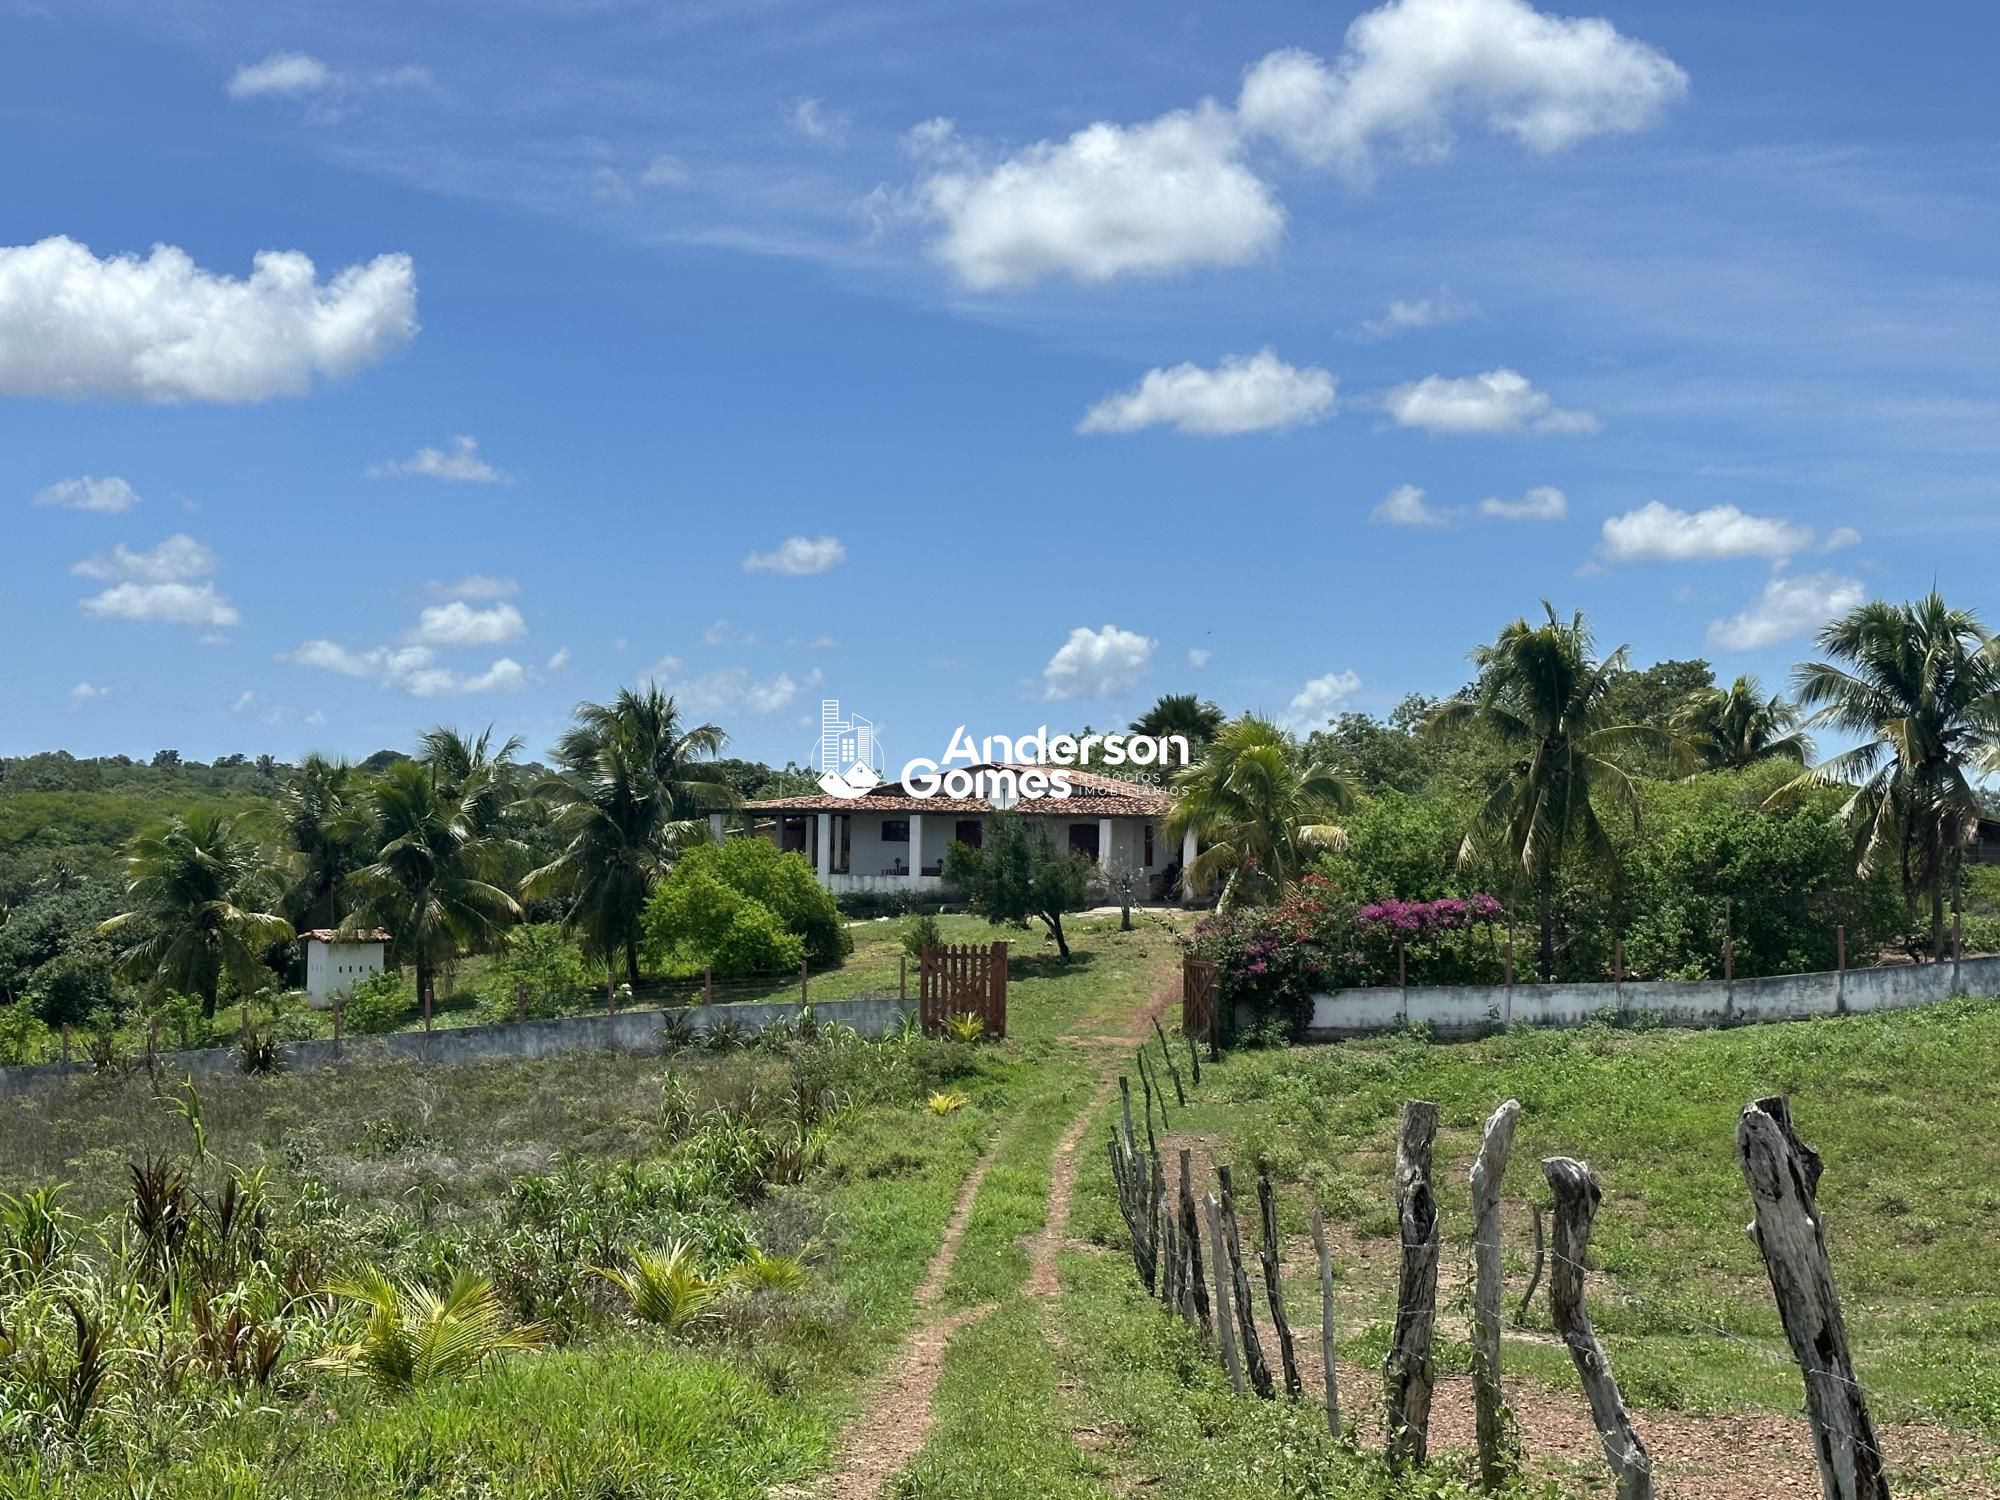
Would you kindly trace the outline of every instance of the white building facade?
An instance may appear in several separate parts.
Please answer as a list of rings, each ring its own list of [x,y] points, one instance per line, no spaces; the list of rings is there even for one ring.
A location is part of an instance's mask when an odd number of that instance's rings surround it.
[[[298,934],[305,951],[306,970],[305,989],[310,1004],[321,1009],[331,1004],[335,996],[348,997],[357,983],[383,971],[389,935],[386,931],[344,932],[333,929],[315,929]]]

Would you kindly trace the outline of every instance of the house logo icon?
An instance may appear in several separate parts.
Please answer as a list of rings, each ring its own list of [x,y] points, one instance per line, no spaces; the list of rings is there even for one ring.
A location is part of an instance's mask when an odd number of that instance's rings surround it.
[[[838,699],[823,699],[820,734],[814,758],[820,788],[829,795],[846,800],[857,799],[882,782],[883,761],[872,722],[858,715],[843,717]]]

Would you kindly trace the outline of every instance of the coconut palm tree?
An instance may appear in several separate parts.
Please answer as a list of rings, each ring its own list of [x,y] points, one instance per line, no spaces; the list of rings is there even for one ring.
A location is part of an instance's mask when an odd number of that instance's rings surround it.
[[[515,759],[524,741],[515,735],[495,746],[492,725],[471,739],[452,726],[435,726],[421,736],[417,760],[431,771],[441,790],[458,801],[465,818],[476,833],[483,835],[498,829],[513,801],[519,769]]]
[[[1130,733],[1140,736],[1166,738],[1178,736],[1185,738],[1189,765],[1199,756],[1224,723],[1224,714],[1218,706],[1191,693],[1163,695],[1142,715],[1130,724]],[[1135,779],[1165,785],[1183,762],[1168,760],[1164,754],[1156,765],[1135,771]]]
[[[1803,766],[1812,757],[1812,740],[1799,730],[1800,714],[1782,695],[1764,696],[1756,677],[1738,676],[1728,689],[1712,688],[1691,694],[1676,710],[1672,718],[1673,729],[1688,740],[1695,754],[1710,769],[1739,769],[1765,759],[1789,759]]]
[[[554,751],[559,770],[534,790],[535,800],[550,811],[551,826],[563,845],[558,857],[526,876],[522,892],[531,899],[552,893],[565,901],[563,919],[589,955],[610,965],[623,955],[628,982],[637,983],[640,919],[652,890],[682,848],[708,837],[706,814],[731,808],[738,800],[712,758],[727,744],[724,732],[712,723],[685,728],[673,701],[656,687],[624,689],[611,704],[583,703]]]
[[[294,878],[285,902],[293,920],[301,926],[332,927],[340,920],[340,885],[364,860],[362,838],[367,821],[359,773],[348,762],[310,753],[278,790],[278,823],[293,858]]]
[[[1174,778],[1180,796],[1167,820],[1168,838],[1179,839],[1192,829],[1202,850],[1185,877],[1200,889],[1221,882],[1219,908],[1276,897],[1306,869],[1315,854],[1344,842],[1344,833],[1330,819],[1354,806],[1352,788],[1325,764],[1312,760],[1296,740],[1271,721],[1248,713],[1220,727],[1199,760]]]
[[[200,997],[204,1017],[214,1016],[222,978],[232,977],[246,990],[254,986],[264,952],[294,935],[290,923],[269,908],[276,905],[279,875],[251,830],[257,813],[226,817],[212,810],[198,809],[174,817],[163,829],[134,839],[126,859],[128,910],[101,924],[99,933],[127,941],[118,961],[121,972],[156,998],[171,990]]]
[[[1809,786],[1840,786],[1851,792],[1841,812],[1856,832],[1856,868],[1864,877],[1884,859],[1897,859],[1907,900],[1929,897],[1931,952],[1940,959],[1945,953],[1944,894],[1982,813],[1972,776],[2000,769],[2000,647],[1972,612],[1950,608],[1936,591],[1913,604],[1865,603],[1821,629],[1818,646],[1830,660],[1801,664],[1793,681],[1808,723],[1863,737],[1862,743],[1828,758],[1773,794],[1771,802],[1782,803]]]
[[[387,927],[399,958],[415,965],[419,997],[429,995],[437,968],[450,966],[460,953],[492,943],[521,912],[515,900],[492,879],[506,855],[502,841],[477,831],[459,799],[443,789],[429,767],[416,760],[391,764],[368,790],[374,860],[355,872],[347,883],[355,901],[346,925]]]
[[[1554,977],[1554,886],[1565,856],[1574,850],[1600,863],[1615,880],[1618,872],[1617,854],[1598,809],[1601,803],[1637,828],[1639,807],[1633,775],[1618,762],[1631,752],[1650,752],[1684,765],[1690,754],[1678,736],[1648,726],[1608,724],[1605,700],[1612,682],[1628,668],[1625,646],[1597,660],[1588,626],[1580,611],[1564,623],[1545,600],[1546,623],[1531,626],[1524,617],[1506,626],[1494,643],[1473,652],[1481,674],[1472,695],[1450,701],[1427,722],[1435,730],[1474,722],[1492,731],[1508,757],[1503,776],[1476,813],[1460,849],[1461,862],[1488,850],[1502,856],[1536,900],[1539,932],[1539,972],[1544,982]]]

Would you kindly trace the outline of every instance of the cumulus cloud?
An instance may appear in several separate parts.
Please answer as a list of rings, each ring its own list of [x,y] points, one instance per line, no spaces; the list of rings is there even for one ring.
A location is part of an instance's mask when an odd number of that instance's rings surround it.
[[[470,647],[502,644],[520,636],[526,628],[523,616],[512,604],[500,603],[486,609],[475,608],[460,599],[446,604],[428,607],[421,611],[413,639],[420,644],[445,647]]]
[[[1297,732],[1304,733],[1323,726],[1333,715],[1344,701],[1360,688],[1361,680],[1353,670],[1327,673],[1308,681],[1291,700],[1283,717],[1283,724]]]
[[[1423,489],[1411,484],[1395,486],[1371,511],[1371,519],[1379,523],[1401,526],[1442,526],[1450,520],[1450,514],[1431,505]]]
[[[1392,388],[1383,398],[1383,407],[1399,426],[1422,429],[1439,436],[1502,435],[1526,431],[1541,434],[1572,434],[1597,432],[1600,423],[1590,412],[1557,408],[1549,396],[1516,371],[1504,367],[1469,377],[1449,378],[1435,374]]]
[[[424,645],[382,646],[358,652],[327,639],[311,639],[279,658],[294,664],[333,672],[339,675],[374,681],[379,685],[417,697],[457,696],[519,689],[529,680],[526,668],[512,658],[500,657],[481,673],[467,674],[440,664],[435,651]]]
[[[514,578],[474,573],[466,575],[453,582],[432,581],[428,586],[432,593],[448,597],[468,599],[502,599],[517,596],[520,586]]]
[[[1060,142],[1040,142],[992,164],[981,162],[951,134],[948,122],[935,122],[919,137],[940,165],[918,181],[916,195],[921,212],[943,225],[930,250],[969,288],[988,290],[1027,285],[1053,274],[1099,284],[1123,274],[1159,275],[1204,265],[1241,265],[1273,249],[1283,231],[1286,216],[1273,190],[1239,159],[1240,140],[1229,112],[1207,103],[1131,126],[1095,122]]]
[[[566,645],[558,648],[548,659],[545,665],[545,670],[551,673],[559,672],[567,666],[571,659],[571,651]]]
[[[218,559],[212,550],[186,534],[175,534],[144,552],[134,552],[121,543],[108,552],[97,554],[73,564],[71,572],[76,576],[102,580],[128,579],[146,582],[180,582],[209,576],[217,570]]]
[[[1272,52],[1246,71],[1237,110],[1244,129],[1272,137],[1306,163],[1334,168],[1358,183],[1375,173],[1377,151],[1386,146],[1412,161],[1434,161],[1449,155],[1457,122],[1469,122],[1541,154],[1561,150],[1591,136],[1642,130],[1688,91],[1688,76],[1660,50],[1622,35],[1603,18],[1567,18],[1539,12],[1523,0],[1392,0],[1351,23],[1340,55],[1330,64],[1300,48]]]
[[[406,459],[389,461],[371,466],[365,471],[368,478],[384,478],[414,476],[430,477],[452,482],[491,483],[510,483],[511,477],[479,456],[477,440],[469,435],[455,435],[449,439],[448,449],[425,446]]]
[[[742,567],[745,572],[770,572],[793,576],[806,576],[825,572],[845,561],[845,545],[835,536],[812,538],[792,536],[770,552],[752,552],[743,559]]]
[[[1252,356],[1226,355],[1217,369],[1207,370],[1190,363],[1149,371],[1136,386],[1107,397],[1090,408],[1076,429],[1083,434],[1126,433],[1167,423],[1186,435],[1220,436],[1281,429],[1322,420],[1334,412],[1337,378],[1319,367],[1298,368],[1279,359],[1269,347]]]
[[[845,142],[850,125],[846,116],[827,108],[819,98],[806,97],[795,101],[787,116],[789,123],[799,135],[818,144],[836,146]]]
[[[109,689],[86,681],[80,681],[72,687],[67,695],[72,708],[78,708],[86,703],[109,695]]]
[[[692,181],[692,172],[681,159],[669,153],[659,153],[654,155],[639,177],[640,185],[651,188],[663,188],[683,186]]]
[[[1532,487],[1519,499],[1485,498],[1479,503],[1478,510],[1481,515],[1497,519],[1516,521],[1547,522],[1563,520],[1567,515],[1567,498],[1560,489],[1545,485]]]
[[[669,656],[657,663],[644,675],[672,697],[683,713],[700,718],[715,718],[739,715],[766,715],[785,709],[797,699],[801,683],[783,670],[761,678],[738,666],[689,675],[680,659]],[[807,674],[807,685],[819,682],[817,671]]]
[[[32,498],[35,505],[104,513],[120,513],[128,511],[140,503],[140,497],[129,483],[121,478],[109,476],[100,478],[88,474],[55,482],[40,491]]]
[[[389,253],[320,281],[312,261],[298,251],[260,251],[246,280],[203,271],[181,248],[159,245],[144,259],[129,255],[100,259],[80,242],[58,235],[31,245],[0,247],[0,395],[110,398],[152,401],[248,402],[308,392],[316,379],[345,377],[396,352],[417,332],[414,269],[409,256]]]
[[[227,96],[239,100],[274,96],[292,98],[317,93],[332,87],[337,79],[334,71],[318,58],[300,52],[277,52],[257,62],[239,66],[226,85]]]
[[[1447,156],[1457,124],[1468,121],[1540,153],[1558,150],[1590,136],[1644,129],[1687,90],[1687,75],[1659,50],[1620,35],[1606,20],[1547,16],[1521,0],[1392,0],[1350,26],[1342,53],[1330,63],[1297,48],[1273,52],[1247,69],[1234,110],[1210,100],[1138,124],[1094,123],[1060,141],[1041,141],[992,162],[957,139],[948,121],[930,121],[911,132],[911,140],[935,160],[914,188],[916,209],[943,227],[930,249],[965,285],[982,290],[1024,285],[1053,274],[1095,284],[1123,274],[1164,274],[1194,267],[1240,265],[1269,252],[1282,234],[1286,216],[1273,188],[1246,163],[1246,152],[1257,138],[1272,138],[1308,164],[1333,167],[1358,184],[1368,180],[1385,145],[1414,161]]]
[[[1712,649],[1753,650],[1785,640],[1810,635],[1827,621],[1862,604],[1868,595],[1860,580],[1828,571],[1804,575],[1772,577],[1765,585],[1760,596],[1745,609],[1729,618],[1712,621],[1707,632],[1707,643]]]
[[[1812,528],[1778,518],[1754,516],[1726,503],[1690,513],[1653,501],[1625,514],[1607,519],[1602,526],[1600,556],[1608,562],[1708,561],[1753,557],[1782,560],[1806,549],[1814,541]]]
[[[238,611],[219,593],[212,582],[188,583],[148,583],[132,581],[117,584],[79,602],[83,611],[95,617],[173,624],[215,630],[236,626],[240,618]]]
[[[1381,340],[1403,332],[1428,328],[1460,320],[1470,315],[1474,309],[1471,304],[1454,297],[1448,290],[1440,289],[1437,293],[1423,298],[1392,300],[1381,317],[1362,321],[1358,331],[1367,338]]]
[[[1198,670],[1206,666],[1212,656],[1212,651],[1204,648],[1191,648],[1187,653],[1187,662],[1190,667]]]
[[[1073,629],[1042,670],[1045,700],[1121,696],[1131,691],[1148,668],[1157,642],[1144,636],[1109,624],[1096,632],[1084,627]]]

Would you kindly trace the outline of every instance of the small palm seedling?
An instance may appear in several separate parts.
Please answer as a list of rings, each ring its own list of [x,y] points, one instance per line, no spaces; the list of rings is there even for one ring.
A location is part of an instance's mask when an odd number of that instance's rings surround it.
[[[928,1098],[926,1107],[934,1116],[943,1117],[956,1113],[969,1102],[967,1096],[961,1093],[953,1092],[932,1092]]]
[[[768,1252],[753,1244],[748,1247],[745,1258],[729,1272],[728,1281],[743,1291],[789,1293],[803,1290],[808,1281],[803,1252],[795,1255]]]
[[[965,1043],[975,1043],[983,1037],[985,1030],[984,1020],[976,1013],[970,1011],[946,1017],[943,1024],[948,1035],[954,1040]]]
[[[711,1316],[711,1307],[723,1289],[723,1284],[701,1272],[693,1247],[686,1240],[672,1240],[664,1251],[635,1251],[631,1270],[598,1267],[598,1275],[625,1293],[636,1317],[673,1335]]]
[[[366,1319],[355,1342],[332,1347],[312,1362],[318,1366],[358,1375],[385,1392],[404,1392],[435,1380],[463,1378],[503,1352],[537,1348],[545,1341],[546,1329],[537,1323],[507,1327],[501,1303],[489,1280],[461,1271],[442,1295],[423,1285],[394,1283],[378,1269],[368,1268],[358,1279],[329,1286],[328,1291],[365,1309]]]

